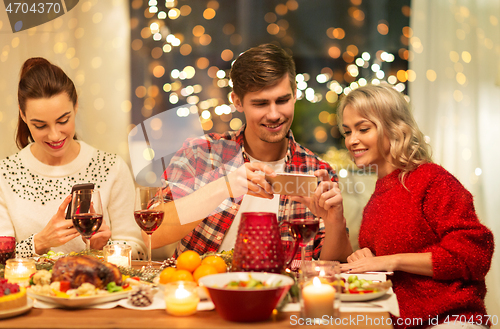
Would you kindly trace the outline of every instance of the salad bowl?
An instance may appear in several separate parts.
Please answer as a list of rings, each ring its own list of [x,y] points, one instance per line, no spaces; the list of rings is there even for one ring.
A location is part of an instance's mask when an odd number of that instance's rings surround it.
[[[271,315],[273,311],[294,283],[293,279],[287,276],[279,274],[260,272],[231,272],[211,275],[200,278],[199,284],[207,289],[210,297],[215,306],[216,310],[223,319],[236,322],[255,322],[267,320]]]

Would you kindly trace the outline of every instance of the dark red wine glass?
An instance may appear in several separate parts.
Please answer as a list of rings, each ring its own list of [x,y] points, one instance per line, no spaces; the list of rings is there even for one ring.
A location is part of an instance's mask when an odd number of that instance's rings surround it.
[[[134,217],[136,222],[139,226],[148,236],[148,261],[145,269],[152,268],[151,251],[151,237],[154,232],[160,226],[163,221],[164,216],[163,205],[163,196],[161,187],[138,187],[136,190],[136,194],[134,210]]]
[[[5,265],[7,260],[13,258],[15,258],[16,242],[15,237],[11,236],[0,236],[0,264],[1,264]]]
[[[90,252],[90,239],[99,229],[102,225],[103,217],[102,205],[99,190],[94,189],[75,190],[72,195],[71,209],[73,225],[78,232],[85,238],[86,246],[86,252]]]
[[[312,218],[310,219],[290,219],[289,222],[291,229],[292,234],[294,238],[299,244],[301,248],[301,261],[305,261],[305,252],[307,244],[315,237],[319,229],[319,218]]]

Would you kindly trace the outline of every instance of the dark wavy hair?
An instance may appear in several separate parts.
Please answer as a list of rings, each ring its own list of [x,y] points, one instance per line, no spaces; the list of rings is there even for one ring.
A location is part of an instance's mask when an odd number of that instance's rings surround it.
[[[274,86],[283,78],[285,74],[288,74],[289,79],[292,90],[295,96],[296,88],[296,73],[294,59],[285,50],[273,44],[263,44],[256,47],[250,48],[239,56],[234,62],[231,69],[230,76],[233,86],[233,91],[242,101],[246,93],[258,91],[264,88]]]
[[[62,69],[57,66],[52,64],[46,59],[39,57],[34,57],[25,61],[22,67],[20,75],[20,79],[18,87],[18,98],[19,108],[23,115],[26,116],[26,106],[27,100],[32,99],[49,98],[65,92],[68,96],[75,107],[78,99],[76,89],[73,82],[65,73]],[[16,145],[21,149],[25,147],[34,140],[26,123],[22,120],[21,113],[19,113],[16,134]],[[74,139],[77,139],[75,134]]]

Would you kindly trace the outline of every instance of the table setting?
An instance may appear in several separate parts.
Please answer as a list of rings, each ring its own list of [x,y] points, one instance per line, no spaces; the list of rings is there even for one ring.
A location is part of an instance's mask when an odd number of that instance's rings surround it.
[[[363,294],[340,294],[340,304],[339,309],[341,313],[352,312],[380,312],[382,311],[387,312],[395,316],[399,316],[399,308],[397,298],[391,287],[375,293]],[[369,280],[384,282],[388,280],[393,273],[391,272],[370,272],[368,273],[364,273],[356,274],[357,277]],[[282,310],[284,312],[300,312],[300,303],[296,302],[292,303],[288,303]],[[342,273],[339,275],[347,280],[351,274]]]
[[[357,294],[342,293],[341,285],[348,285],[351,274],[341,273],[339,263],[331,261],[292,261],[298,248],[291,254],[282,243],[275,213],[243,213],[234,251],[222,254],[213,253],[199,255],[192,251],[182,252],[176,260],[169,259],[162,262],[152,261],[149,255],[147,261],[131,260],[129,246],[109,245],[101,251],[85,251],[68,255],[57,255],[51,262],[47,262],[47,255],[37,260],[35,269],[23,263],[16,267],[30,268],[28,276],[19,282],[27,290],[28,304],[22,308],[3,315],[5,319],[11,317],[9,325],[29,326],[36,325],[30,314],[52,319],[56,315],[81,317],[85,310],[100,313],[120,314],[110,327],[135,327],[125,320],[140,314],[145,318],[163,318],[180,323],[201,324],[208,317],[223,327],[255,322],[265,324],[279,324],[286,327],[292,316],[319,320],[323,316],[340,319],[348,314],[364,314],[389,318],[389,313],[398,317],[399,311],[396,296],[390,287],[383,290]],[[88,280],[96,284],[89,291],[80,291],[86,283],[79,285],[82,274],[75,269],[79,266],[88,266],[87,272],[107,273],[108,281],[92,278]],[[356,274],[357,279],[373,282],[387,282],[390,272]],[[302,248],[314,234],[305,233],[297,240]],[[151,225],[139,225],[153,233],[157,215]],[[49,268],[47,264],[52,264],[50,277],[46,277]],[[302,227],[300,223],[295,223],[294,227],[299,231]],[[142,215],[138,220],[147,220],[147,216]],[[101,327],[100,323],[93,323],[92,327]],[[71,327],[76,324],[61,321]],[[120,309],[126,310],[134,313],[123,313]],[[4,273],[8,275],[7,267]]]

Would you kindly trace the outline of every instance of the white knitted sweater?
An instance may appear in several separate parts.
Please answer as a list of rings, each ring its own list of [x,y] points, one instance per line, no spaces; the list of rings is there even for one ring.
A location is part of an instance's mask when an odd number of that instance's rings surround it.
[[[81,148],[78,156],[70,163],[60,166],[52,166],[44,164],[35,158],[31,152],[29,145],[19,152],[0,161],[0,236],[15,236],[17,243],[16,251],[18,256],[27,257],[35,255],[33,240],[33,235],[41,231],[56,212],[65,197],[69,195],[74,184],[81,183],[93,183],[100,192],[103,208],[103,219],[110,227],[112,234],[110,243],[123,243],[130,244],[133,249],[133,258],[143,258],[145,249],[140,230],[133,217],[134,191],[134,185],[129,168],[121,158],[116,155],[98,150],[79,140]],[[84,249],[85,245],[80,236],[65,244],[51,250],[64,252],[79,251]]]

